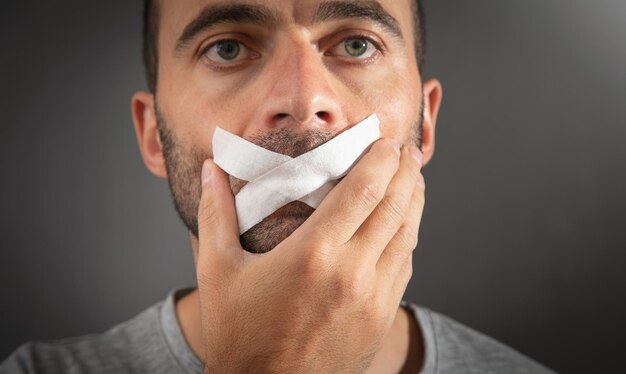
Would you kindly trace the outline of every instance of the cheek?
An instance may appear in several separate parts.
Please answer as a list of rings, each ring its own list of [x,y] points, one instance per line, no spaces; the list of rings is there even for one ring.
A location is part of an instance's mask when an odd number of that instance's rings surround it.
[[[220,80],[216,79],[209,81],[206,76],[206,71],[199,67],[189,71],[171,69],[170,76],[164,76],[161,80],[162,84],[159,89],[159,104],[166,119],[179,139],[187,145],[205,153],[207,157],[212,157],[212,148],[211,141],[215,128],[219,126],[235,133],[240,132],[237,124],[246,123],[253,109],[258,106],[255,100],[259,100],[258,90],[253,95],[242,93],[243,84],[229,80]]]
[[[413,86],[408,83],[413,81],[397,74],[393,74],[389,78],[382,80],[382,84],[378,84],[375,90],[370,89],[366,90],[366,99],[373,110],[381,120],[381,137],[390,137],[403,140],[407,137],[416,121],[418,120],[419,114],[421,95],[419,87]]]
[[[196,87],[190,87],[185,90],[180,90],[177,95],[171,95],[169,105],[172,109],[168,117],[170,123],[175,129],[177,136],[188,146],[205,153],[207,157],[212,157],[212,137],[217,126],[233,132],[238,132],[232,125],[240,122],[243,115],[241,108],[251,107],[240,102],[237,97],[225,95],[219,95],[214,92]]]

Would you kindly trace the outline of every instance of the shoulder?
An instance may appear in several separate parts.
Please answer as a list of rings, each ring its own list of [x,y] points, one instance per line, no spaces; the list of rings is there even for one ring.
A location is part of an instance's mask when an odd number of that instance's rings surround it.
[[[425,358],[424,373],[529,373],[554,373],[540,364],[498,341],[443,315],[426,308],[412,304],[408,304],[415,316],[422,331],[425,349]]]
[[[159,320],[159,303],[144,311],[132,319],[116,326],[101,334],[95,334],[72,338],[52,341],[32,342],[24,344],[14,351],[5,361],[0,364],[0,374],[11,373],[114,373],[137,372],[159,372],[172,366],[168,351],[167,345],[162,337]]]

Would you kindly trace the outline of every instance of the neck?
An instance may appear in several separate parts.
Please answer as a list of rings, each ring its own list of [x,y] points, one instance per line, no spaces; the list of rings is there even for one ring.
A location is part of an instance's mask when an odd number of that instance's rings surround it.
[[[176,302],[176,312],[183,335],[188,345],[197,357],[202,360],[204,355],[202,350],[203,348],[201,328],[201,322],[199,302],[199,295],[198,290],[194,290]]]

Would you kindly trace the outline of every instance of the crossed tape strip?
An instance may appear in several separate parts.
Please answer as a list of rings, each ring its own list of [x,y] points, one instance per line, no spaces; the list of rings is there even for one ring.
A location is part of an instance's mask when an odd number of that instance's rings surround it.
[[[283,206],[294,201],[301,201],[316,209],[323,199],[337,183],[337,179],[344,177],[372,143],[380,138],[379,118],[373,113],[367,118],[329,141],[306,153],[295,158],[270,151],[217,127],[213,137],[213,148],[214,162],[226,172],[234,177],[248,182],[235,197],[240,234],[244,233]]]

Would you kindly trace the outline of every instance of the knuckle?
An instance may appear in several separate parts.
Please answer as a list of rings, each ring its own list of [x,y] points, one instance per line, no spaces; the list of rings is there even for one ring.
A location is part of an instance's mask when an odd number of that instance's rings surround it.
[[[364,180],[357,184],[354,193],[356,202],[360,204],[365,207],[371,207],[375,206],[383,199],[385,191],[380,185],[374,178],[369,178]]]
[[[385,214],[391,222],[395,223],[400,222],[404,219],[406,207],[401,204],[397,198],[392,195],[388,195],[381,201],[380,205],[383,210]]]
[[[317,246],[306,249],[303,251],[304,255],[302,261],[300,261],[300,265],[299,274],[309,280],[315,279],[319,277],[327,272],[327,262],[324,249],[323,250]]]

